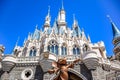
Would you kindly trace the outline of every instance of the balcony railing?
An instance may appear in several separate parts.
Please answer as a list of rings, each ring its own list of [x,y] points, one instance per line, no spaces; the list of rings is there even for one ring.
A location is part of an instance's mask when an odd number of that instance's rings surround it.
[[[25,62],[29,63],[34,62],[38,62],[39,58],[39,56],[36,56],[32,57],[17,57],[17,63],[27,63]]]
[[[68,61],[74,61],[74,60],[79,58],[80,60],[80,55],[61,55],[57,57],[60,58],[64,58],[64,56],[67,60]]]

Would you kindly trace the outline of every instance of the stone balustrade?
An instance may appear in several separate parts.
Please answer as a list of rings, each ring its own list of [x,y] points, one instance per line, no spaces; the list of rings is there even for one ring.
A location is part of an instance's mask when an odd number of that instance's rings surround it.
[[[81,59],[80,55],[59,55],[58,58],[64,58],[64,56],[67,60],[69,62],[73,61],[77,59]]]
[[[34,56],[32,57],[17,57],[17,63],[29,63],[38,62],[40,57],[38,56]]]
[[[16,57],[16,63],[28,63],[37,62],[41,59],[40,58],[39,56],[34,56],[30,57]],[[74,61],[76,59],[80,58],[80,55],[60,55],[62,56],[58,56],[58,58],[64,58],[64,56],[67,60],[68,61]],[[6,56],[3,57],[3,58],[4,59]]]

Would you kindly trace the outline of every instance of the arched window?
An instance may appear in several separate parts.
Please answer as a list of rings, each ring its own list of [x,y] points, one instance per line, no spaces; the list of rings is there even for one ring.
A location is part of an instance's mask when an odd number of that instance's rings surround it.
[[[33,56],[36,56],[36,50],[33,51]]]
[[[56,41],[50,41],[48,47],[48,51],[51,53],[56,53],[54,54],[58,55],[58,46]]]
[[[52,53],[54,53],[54,45],[52,45]]]
[[[80,54],[80,50],[78,46],[75,45],[73,49],[73,54],[75,55],[79,55]]]
[[[58,56],[58,46],[56,44],[55,48],[55,52]]]
[[[83,47],[83,52],[89,51],[89,49],[88,45],[84,44]]]
[[[48,51],[50,51],[50,45],[48,45]]]
[[[67,48],[65,44],[63,44],[62,48],[61,46],[62,54],[63,55],[67,55]]]
[[[33,51],[31,49],[30,52],[30,56],[32,56]]]
[[[37,52],[35,48],[33,47],[30,51],[29,57],[30,56],[36,56],[36,52]]]

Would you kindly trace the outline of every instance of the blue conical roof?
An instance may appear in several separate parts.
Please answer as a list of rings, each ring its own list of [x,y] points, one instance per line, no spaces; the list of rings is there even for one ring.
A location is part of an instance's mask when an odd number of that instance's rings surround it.
[[[33,39],[37,39],[37,41],[40,37],[40,32],[37,28],[37,26],[32,37]]]
[[[77,37],[81,35],[81,31],[79,25],[77,23],[76,27],[73,27],[73,32],[72,36]]]
[[[51,27],[49,27],[47,31],[47,34],[50,35],[52,31]]]
[[[112,22],[111,23],[112,27],[113,35],[114,38],[119,37],[120,37],[120,32],[116,25]]]
[[[55,21],[53,27],[55,31],[55,34],[58,34],[59,33],[59,29],[57,24],[57,20],[55,18]]]
[[[115,38],[120,37],[120,32],[116,25],[114,23],[109,15],[106,16],[108,17],[110,21],[112,26],[113,36]]]

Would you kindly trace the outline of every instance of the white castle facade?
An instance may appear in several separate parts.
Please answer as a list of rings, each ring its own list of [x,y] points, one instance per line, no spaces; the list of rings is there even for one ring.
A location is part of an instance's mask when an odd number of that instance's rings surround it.
[[[114,50],[115,56],[110,58],[107,58],[106,54],[106,50],[104,44],[104,42],[102,41],[96,43],[92,43],[90,37],[91,36],[86,36],[83,30],[81,30],[79,26],[78,21],[74,18],[73,24],[71,29],[67,26],[66,17],[66,13],[63,6],[62,7],[60,11],[59,11],[57,19],[54,22],[53,26],[51,26],[50,21],[51,21],[50,10],[48,10],[48,13],[45,19],[44,28],[43,32],[36,27],[34,33],[29,33],[28,38],[24,41],[24,45],[22,47],[17,45],[15,46],[12,54],[10,55],[5,55],[4,52],[4,46],[0,45],[0,80],[54,80],[54,77],[58,75],[54,74],[51,75],[46,72],[48,69],[52,68],[52,64],[51,66],[52,61],[56,61],[60,58],[66,57],[68,63],[70,63],[76,59],[81,59],[81,61],[75,64],[74,68],[73,69],[69,69],[69,80],[120,80],[120,72],[119,74],[120,66],[120,61],[119,63],[120,57],[120,32],[119,30],[112,21],[111,21],[113,32],[113,44],[115,45]]]

